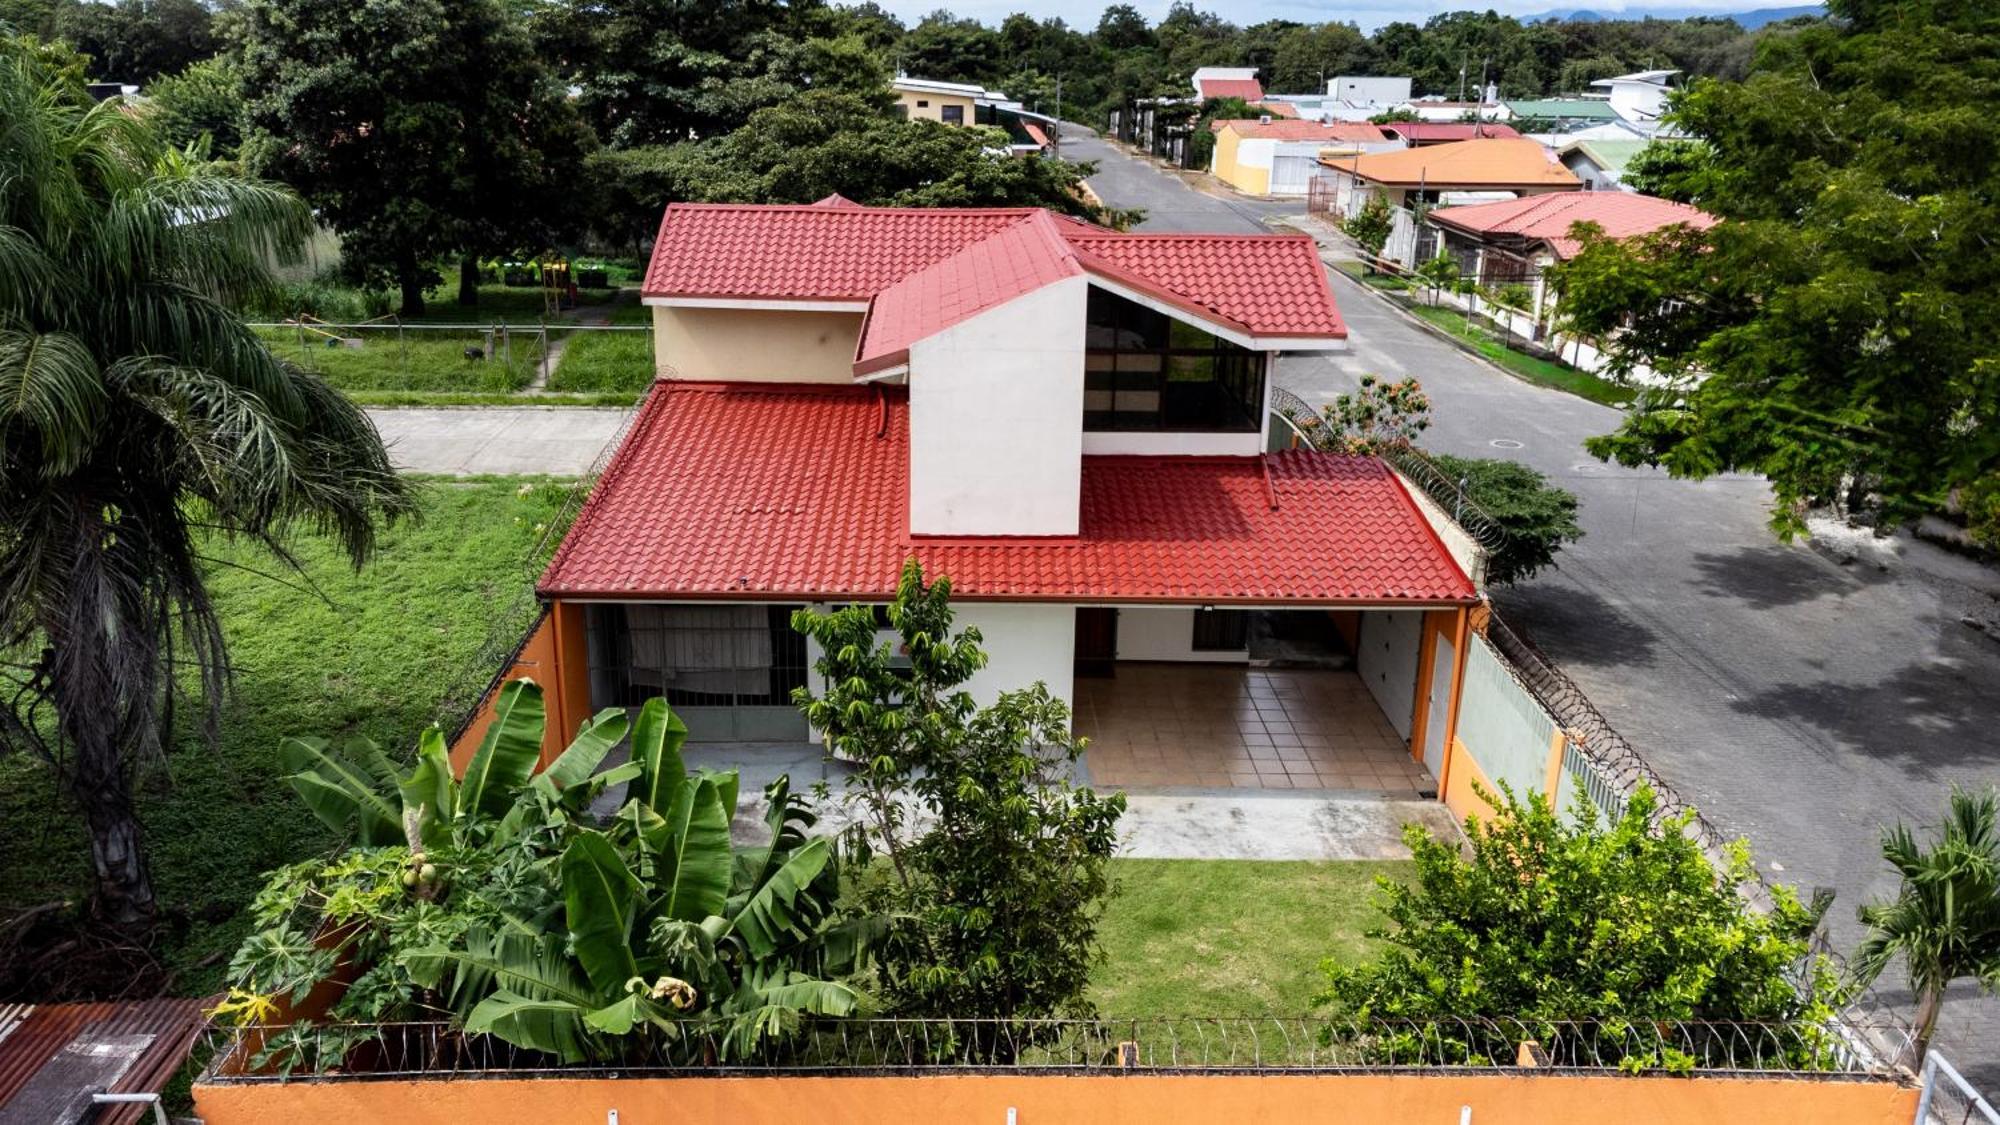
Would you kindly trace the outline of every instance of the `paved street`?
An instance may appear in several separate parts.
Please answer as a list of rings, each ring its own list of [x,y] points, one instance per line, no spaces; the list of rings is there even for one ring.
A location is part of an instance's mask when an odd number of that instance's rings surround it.
[[[1278,383],[1317,405],[1368,373],[1419,378],[1436,407],[1426,447],[1460,455],[1513,457],[1532,465],[1579,496],[1586,538],[1561,554],[1561,569],[1495,596],[1504,616],[1541,645],[1668,780],[1726,831],[1748,836],[1766,873],[1776,880],[1837,889],[1833,931],[1836,946],[1850,948],[1858,936],[1857,904],[1894,889],[1876,851],[1878,829],[1886,821],[1929,822],[1938,818],[1950,783],[2000,781],[2000,641],[1961,622],[1995,615],[1991,595],[1908,566],[1841,565],[1808,547],[1779,544],[1767,530],[1768,492],[1760,480],[1740,476],[1693,483],[1600,463],[1583,451],[1582,440],[1616,427],[1616,411],[1514,379],[1423,331],[1371,291],[1334,271],[1334,285],[1354,346],[1345,354],[1282,360]],[[1264,218],[1300,212],[1303,204],[1216,199],[1072,129],[1063,155],[1101,162],[1092,186],[1113,206],[1147,208],[1146,230],[1258,230]],[[1968,987],[1946,1007],[1938,1042],[1986,1090],[2000,1089],[2000,999],[1976,997]],[[1896,975],[1883,978],[1885,998],[1906,1000]]]
[[[494,407],[374,409],[367,412],[388,446],[393,463],[403,471],[452,475],[509,474],[575,476],[587,473],[607,443],[616,435],[629,411],[614,408],[545,407]]]

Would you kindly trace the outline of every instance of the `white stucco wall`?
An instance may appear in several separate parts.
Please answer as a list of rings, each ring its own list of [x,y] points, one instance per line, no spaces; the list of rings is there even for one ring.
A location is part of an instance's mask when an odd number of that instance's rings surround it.
[[[1044,683],[1053,696],[1073,705],[1075,607],[1067,604],[954,602],[955,624],[960,627],[977,626],[982,636],[981,645],[988,655],[988,665],[967,682],[966,688],[982,706],[992,704],[1001,692],[1026,688],[1038,681]]]
[[[1117,627],[1117,660],[1223,663],[1245,663],[1248,659],[1247,650],[1225,651],[1195,651],[1192,647],[1193,618],[1199,610],[1192,608],[1128,608],[1119,609]]]
[[[912,532],[921,535],[1074,535],[1078,532],[1082,443],[1086,282],[1079,276],[1056,282],[973,317],[910,347],[910,507]]]
[[[1107,431],[1083,433],[1082,453],[1089,455],[1216,456],[1254,456],[1264,450],[1263,433],[1156,433]]]

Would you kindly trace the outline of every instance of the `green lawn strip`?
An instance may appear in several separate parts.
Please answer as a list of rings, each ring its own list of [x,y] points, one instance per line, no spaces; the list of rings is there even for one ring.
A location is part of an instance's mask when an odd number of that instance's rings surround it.
[[[352,348],[318,333],[291,328],[257,328],[278,356],[324,375],[333,384],[347,390],[503,393],[527,388],[537,370],[542,352],[535,333],[514,332],[505,346],[476,330],[409,329],[401,332],[393,327],[342,330],[363,343]],[[486,358],[467,358],[468,347],[484,352],[491,346],[492,354]]]
[[[532,618],[533,607],[522,599],[540,565],[527,557],[539,539],[537,527],[553,519],[571,483],[519,477],[425,482],[422,520],[389,530],[379,556],[357,575],[330,540],[311,534],[296,535],[291,545],[321,597],[241,567],[282,575],[282,567],[249,544],[209,543],[208,578],[223,617],[236,672],[236,691],[225,712],[218,746],[204,744],[184,710],[171,753],[141,782],[139,806],[166,924],[160,952],[175,971],[174,992],[200,996],[221,986],[226,961],[246,933],[242,910],[270,868],[327,850],[336,843],[282,781],[275,750],[284,736],[362,734],[405,756],[426,723],[469,706],[489,671],[483,652],[492,636],[514,641]],[[7,862],[0,865],[0,911],[82,896],[88,891],[85,839],[79,820],[55,795],[47,771],[22,757],[0,759],[0,837],[8,841]]]
[[[1103,1015],[1120,1017],[1231,1016],[1299,1016],[1311,1011],[1311,997],[1321,988],[1320,961],[1329,957],[1354,964],[1370,958],[1378,945],[1363,933],[1381,920],[1372,900],[1376,876],[1408,879],[1412,866],[1406,861],[1333,862],[1123,859],[1112,862],[1117,891],[1098,929],[1108,958],[1096,972],[1091,995]]]
[[[1465,314],[1461,311],[1432,305],[1406,305],[1410,312],[1467,343],[1482,356],[1531,382],[1565,391],[1608,406],[1622,406],[1632,400],[1631,390],[1564,363],[1533,356],[1510,347],[1476,324],[1468,331]]]
[[[553,394],[350,390],[345,393],[355,404],[373,408],[485,406],[526,407],[632,407],[644,396],[637,392],[609,392]]]
[[[636,395],[650,385],[655,376],[655,360],[650,333],[638,331],[598,331],[578,330],[570,335],[548,384],[549,390],[559,392],[619,392]]]

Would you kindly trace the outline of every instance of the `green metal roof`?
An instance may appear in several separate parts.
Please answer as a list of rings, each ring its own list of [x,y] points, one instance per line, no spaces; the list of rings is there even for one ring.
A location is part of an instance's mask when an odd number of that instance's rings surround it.
[[[1562,151],[1579,150],[1601,169],[1614,174],[1622,173],[1631,159],[1650,144],[1650,140],[1635,139],[1631,140],[1586,140],[1576,141],[1564,146]]]
[[[1512,100],[1505,102],[1507,109],[1516,117],[1609,121],[1617,120],[1618,116],[1605,99],[1571,99]]]

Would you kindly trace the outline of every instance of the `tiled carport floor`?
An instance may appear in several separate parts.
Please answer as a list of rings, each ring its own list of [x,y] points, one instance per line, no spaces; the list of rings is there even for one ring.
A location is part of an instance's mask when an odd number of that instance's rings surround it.
[[[1434,788],[1434,781],[1410,755],[1357,675],[1347,671],[1182,664],[1119,664],[1114,677],[1075,680],[1075,729],[1090,740],[1085,761],[1092,784],[1105,787],[1375,790],[1405,798]]]

